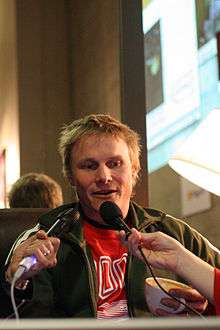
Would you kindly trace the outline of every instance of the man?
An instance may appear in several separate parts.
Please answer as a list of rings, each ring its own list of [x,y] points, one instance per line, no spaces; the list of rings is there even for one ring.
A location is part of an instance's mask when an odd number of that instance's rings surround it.
[[[127,248],[122,244],[117,230],[111,226],[105,224],[99,212],[100,207],[104,201],[112,201],[118,206],[127,225],[136,228],[142,232],[162,231],[175,238],[188,249],[198,256],[213,265],[220,265],[218,253],[200,234],[183,222],[156,210],[142,208],[131,200],[140,169],[139,157],[140,153],[140,141],[137,133],[108,115],[96,114],[75,121],[62,129],[60,140],[60,151],[63,162],[64,173],[72,186],[76,187],[79,199],[79,203],[64,205],[41,217],[38,229],[42,229],[29,238],[25,235],[19,239],[8,259],[6,275],[7,280],[10,284],[20,263],[24,257],[35,255],[37,262],[16,283],[20,296],[29,300],[21,311],[21,317],[81,317],[114,318],[142,317],[151,315],[147,307],[144,294],[144,288],[145,278],[151,276],[150,272],[142,262],[129,254]],[[78,215],[69,231],[60,234],[59,238],[47,236],[45,232],[55,221],[59,212],[72,208]],[[203,313],[206,304],[205,298],[193,289],[188,294],[187,303]],[[165,276],[175,278],[174,274],[170,273]],[[156,276],[161,274],[155,271]],[[30,279],[29,283],[25,280]]]

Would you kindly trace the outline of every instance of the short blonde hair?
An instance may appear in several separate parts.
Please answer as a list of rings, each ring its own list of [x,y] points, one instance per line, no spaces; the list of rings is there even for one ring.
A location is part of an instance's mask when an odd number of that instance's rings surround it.
[[[137,177],[140,170],[140,152],[141,150],[140,137],[137,132],[136,132],[126,125],[109,115],[105,114],[91,114],[85,117],[74,121],[70,124],[63,127],[61,131],[59,145],[59,151],[62,159],[64,176],[69,179],[73,177],[72,169],[71,164],[71,153],[72,149],[76,142],[77,142],[83,138],[93,135],[102,134],[107,134],[111,135],[116,138],[120,138],[125,141],[127,145],[129,150],[129,154],[131,162],[133,169],[137,172]]]

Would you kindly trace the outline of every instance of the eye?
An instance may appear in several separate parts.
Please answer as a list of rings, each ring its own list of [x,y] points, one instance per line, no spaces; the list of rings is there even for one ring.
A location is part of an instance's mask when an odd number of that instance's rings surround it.
[[[107,162],[107,166],[111,169],[119,167],[121,167],[122,163],[122,161],[120,160],[110,160]]]
[[[79,167],[80,169],[91,170],[95,170],[99,167],[98,166],[97,162],[91,161],[85,161],[81,163],[80,162]]]

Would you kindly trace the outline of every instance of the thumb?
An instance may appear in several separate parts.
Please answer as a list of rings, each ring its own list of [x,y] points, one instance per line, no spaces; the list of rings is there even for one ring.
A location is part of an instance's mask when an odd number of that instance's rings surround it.
[[[47,239],[48,237],[45,231],[43,230],[39,230],[36,234],[36,238],[39,239]]]

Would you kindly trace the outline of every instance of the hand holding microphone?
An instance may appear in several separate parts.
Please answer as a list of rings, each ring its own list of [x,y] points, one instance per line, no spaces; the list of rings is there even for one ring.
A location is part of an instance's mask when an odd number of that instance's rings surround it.
[[[6,278],[10,283],[12,279],[16,281],[22,277],[22,279],[26,279],[30,277],[36,273],[36,271],[40,271],[41,269],[54,267],[57,262],[56,255],[60,244],[60,240],[55,237],[48,237],[49,234],[53,233],[54,236],[58,236],[64,232],[69,231],[74,224],[78,221],[79,217],[79,213],[77,209],[71,208],[63,210],[59,213],[55,219],[55,221],[50,228],[46,232],[42,230],[39,231],[34,235],[28,238],[15,249],[8,268],[6,272]],[[23,276],[24,272],[26,274]]]
[[[121,231],[120,236],[124,244],[127,245],[132,254],[144,261],[143,256],[140,251],[140,247],[148,260],[152,266],[162,269],[166,269],[171,270],[175,272],[180,250],[182,249],[182,245],[177,241],[173,238],[169,237],[161,232],[149,233],[141,233],[134,229],[129,228],[123,219],[122,213],[119,207],[114,203],[110,201],[106,201],[101,204],[100,209],[100,213],[103,219],[106,223],[110,225],[114,228]]]
[[[131,230],[124,221],[121,211],[116,204],[110,201],[105,201],[100,208],[100,213],[104,221],[109,224],[114,228],[120,231],[120,236],[123,243],[128,247],[130,252],[144,262],[149,269],[156,282],[162,291],[166,292],[168,296],[160,301],[162,305],[173,308],[173,312],[169,312],[163,309],[157,309],[157,316],[168,316],[175,315],[180,303],[184,305],[187,308],[180,314],[184,316],[189,310],[190,313],[198,315],[206,309],[207,305],[207,301],[204,296],[194,289],[192,288],[187,289],[183,288],[177,290],[172,294],[168,292],[160,285],[156,279],[151,266],[162,269],[169,270],[176,273],[190,281],[192,278],[189,274],[189,270],[192,263],[191,258],[197,258],[192,253],[187,250],[177,241],[173,238],[159,231],[156,232],[142,233],[133,228]],[[189,267],[186,267],[188,261]]]
[[[55,266],[57,262],[56,255],[60,244],[60,240],[55,237],[48,237],[46,233],[42,229],[35,234],[26,240],[18,246],[14,252],[10,263],[6,273],[6,277],[10,280],[13,278],[17,270],[21,269],[22,274],[18,273],[17,278],[25,272],[25,279],[29,278],[38,271],[44,268],[50,268]],[[28,261],[30,262],[28,265]]]

